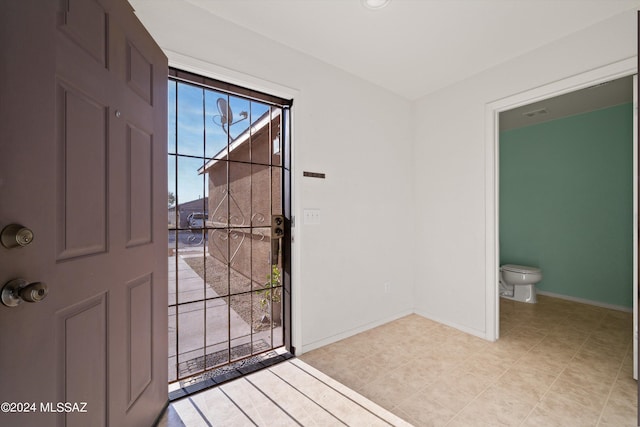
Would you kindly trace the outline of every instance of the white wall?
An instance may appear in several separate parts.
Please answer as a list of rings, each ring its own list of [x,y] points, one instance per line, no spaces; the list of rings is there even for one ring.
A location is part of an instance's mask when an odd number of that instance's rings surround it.
[[[485,261],[487,244],[485,209],[486,194],[492,190],[485,187],[485,108],[488,103],[631,57],[636,56],[636,11],[630,11],[484,72],[469,79],[420,99],[415,104],[415,141],[414,156],[416,220],[417,244],[415,262],[419,268],[416,272],[416,312],[480,336],[489,337],[486,307]]]
[[[488,103],[636,55],[636,15],[632,10],[432,94],[412,103],[333,67],[211,15],[181,0],[155,1],[131,0],[140,19],[176,65],[195,64],[209,75],[281,95],[294,94],[294,212],[297,218],[294,248],[294,345],[303,352],[413,311],[480,336],[487,337],[486,278],[487,243],[485,209],[485,108]],[[321,225],[302,225],[302,208],[321,209]],[[302,171],[325,172],[327,180],[302,178]],[[391,282],[391,294],[383,293],[383,282]]]
[[[206,13],[183,1],[131,1],[139,18],[177,67],[177,62],[195,64],[212,76],[224,79],[229,76],[256,88],[294,94],[294,211],[296,218],[294,250],[294,346],[304,351],[411,312],[413,308],[412,234],[414,228],[412,174],[412,106],[410,102],[344,72]],[[302,208],[321,209],[321,224],[304,226],[302,222]],[[302,177],[302,171],[324,172],[328,178],[322,180]],[[391,282],[391,292],[385,295],[383,283]]]

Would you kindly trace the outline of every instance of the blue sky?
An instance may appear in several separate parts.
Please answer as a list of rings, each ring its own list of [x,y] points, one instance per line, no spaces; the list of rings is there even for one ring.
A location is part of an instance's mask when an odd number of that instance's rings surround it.
[[[235,138],[248,127],[250,121],[254,122],[269,109],[269,105],[232,96],[219,92],[169,80],[168,103],[169,109],[168,132],[168,151],[172,154],[195,156],[199,158],[178,157],[178,187],[176,192],[175,183],[175,156],[169,156],[169,191],[177,195],[180,204],[206,195],[207,190],[203,176],[197,174],[197,170],[209,159],[226,147],[228,138],[222,127],[217,104],[219,97],[227,100],[233,115],[233,120],[238,122],[230,127],[230,137]],[[240,121],[242,111],[248,112],[248,119]],[[178,115],[176,116],[176,96]]]

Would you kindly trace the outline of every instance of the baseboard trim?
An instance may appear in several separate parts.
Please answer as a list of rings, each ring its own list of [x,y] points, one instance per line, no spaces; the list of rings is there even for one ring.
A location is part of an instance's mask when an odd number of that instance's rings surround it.
[[[409,315],[414,314],[414,310],[406,310],[380,320],[374,321],[326,338],[302,345],[300,349],[296,348],[296,356],[299,356],[305,353],[313,350],[322,347],[363,332]]]
[[[412,314],[416,314],[428,319],[491,342],[496,341],[489,338],[486,332],[465,326],[440,318],[422,310],[407,310],[385,318],[371,322],[338,334],[319,340],[307,344],[303,344],[301,352],[296,355],[301,355],[305,353],[366,331],[406,316]],[[594,306],[625,312],[633,312],[633,309],[628,307],[604,303],[576,297],[568,296],[544,291],[536,290],[537,294],[571,301]]]
[[[633,308],[622,306],[599,302],[582,298],[564,295],[545,291],[536,290],[537,294],[575,302],[610,309],[625,312],[633,312]]]
[[[414,313],[428,319],[445,325],[488,341],[495,341],[488,338],[487,334],[486,332],[471,328],[451,322],[447,321],[436,316],[431,315],[428,313],[421,310],[415,310]]]

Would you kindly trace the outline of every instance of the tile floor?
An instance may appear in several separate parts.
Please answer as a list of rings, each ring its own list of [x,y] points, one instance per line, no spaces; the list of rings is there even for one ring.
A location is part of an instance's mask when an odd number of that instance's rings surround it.
[[[633,379],[632,314],[542,296],[536,305],[501,300],[501,339],[494,344],[416,315],[411,315],[308,353],[300,357],[173,403],[160,423],[160,427],[190,426],[279,425],[353,426],[372,425],[459,426],[495,426],[506,425],[536,427],[636,426],[637,398],[637,382]]]
[[[540,295],[538,304],[532,305],[505,300],[501,301],[501,339],[494,344],[416,315],[412,315],[305,354],[300,358],[304,361],[416,426],[496,426],[501,425],[581,427],[592,426],[637,426],[637,383],[633,379],[632,314],[546,297]]]

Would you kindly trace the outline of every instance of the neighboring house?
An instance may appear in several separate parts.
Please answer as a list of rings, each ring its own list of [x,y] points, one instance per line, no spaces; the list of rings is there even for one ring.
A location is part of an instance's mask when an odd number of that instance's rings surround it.
[[[177,223],[179,228],[189,228],[189,215],[195,213],[205,213],[208,205],[208,197],[204,197],[179,204],[179,205],[169,208],[168,213],[169,228],[175,228]]]
[[[233,261],[233,268],[242,275],[260,283],[264,282],[270,272],[271,258],[271,238],[270,234],[271,216],[281,204],[282,189],[280,168],[268,165],[280,165],[279,137],[281,118],[280,109],[273,109],[271,113],[267,111],[242,133],[229,142],[228,148],[223,149],[198,172],[208,174],[209,205],[209,227],[230,227],[233,238],[227,239],[227,229],[214,229],[208,242],[210,255],[223,262]],[[251,159],[258,164],[227,162],[229,160],[241,162]]]

